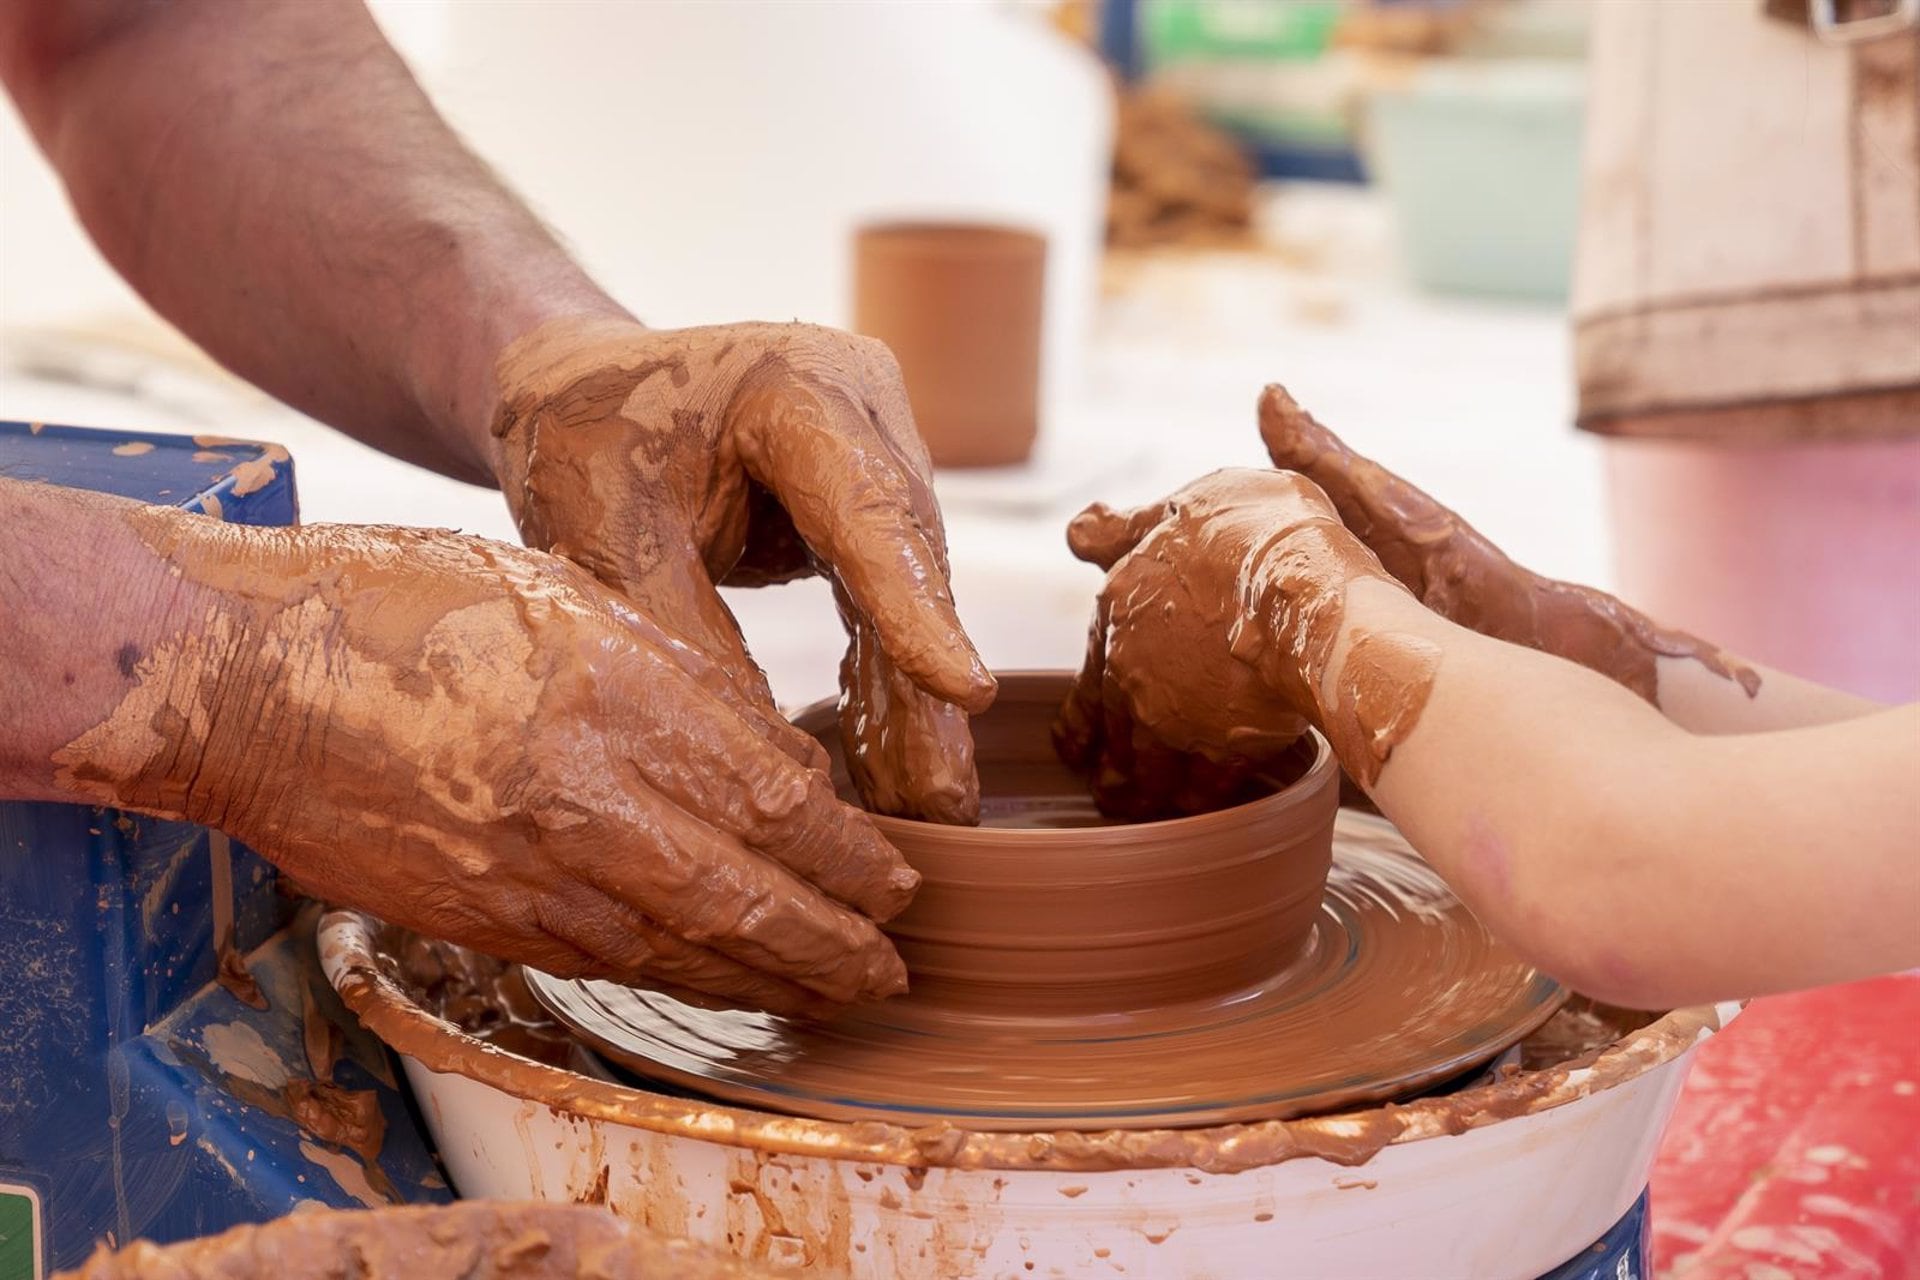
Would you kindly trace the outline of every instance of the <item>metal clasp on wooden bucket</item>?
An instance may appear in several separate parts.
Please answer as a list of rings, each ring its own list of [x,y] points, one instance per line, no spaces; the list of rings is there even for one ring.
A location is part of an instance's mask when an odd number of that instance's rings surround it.
[[[1766,9],[1768,15],[1805,23],[1822,43],[1842,45],[1881,38],[1920,28],[1920,0],[1894,0],[1879,7],[1882,11],[1861,13],[1867,6],[1856,0],[1767,0]]]

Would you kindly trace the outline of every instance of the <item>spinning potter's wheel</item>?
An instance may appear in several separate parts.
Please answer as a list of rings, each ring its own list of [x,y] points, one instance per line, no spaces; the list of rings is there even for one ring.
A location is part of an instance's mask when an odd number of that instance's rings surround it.
[[[976,723],[985,798],[983,828],[967,830],[881,819],[882,827],[926,878],[915,905],[889,926],[914,980],[910,993],[815,1024],[756,1012],[697,1007],[660,992],[528,972],[530,988],[557,1018],[610,1061],[645,1078],[739,1104],[821,1118],[1006,1130],[1174,1127],[1301,1115],[1413,1094],[1482,1065],[1547,1020],[1565,992],[1494,940],[1382,818],[1335,809],[1338,772],[1323,741],[1303,745],[1298,776],[1276,794],[1216,815],[1133,826],[1103,826],[1075,780],[1052,761],[1045,728],[1064,691],[1064,676],[1009,676],[996,706]],[[823,736],[829,714],[814,710],[800,721]]]

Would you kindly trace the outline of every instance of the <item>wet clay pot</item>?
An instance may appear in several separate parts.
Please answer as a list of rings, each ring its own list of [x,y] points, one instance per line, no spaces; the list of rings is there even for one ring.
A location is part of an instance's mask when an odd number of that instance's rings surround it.
[[[935,464],[947,468],[1015,465],[1029,458],[1037,432],[1046,239],[1029,231],[986,224],[899,222],[864,226],[855,235],[854,329],[886,343],[899,361],[918,428]]]
[[[912,976],[915,1000],[1024,1015],[1095,1015],[1220,999],[1270,979],[1297,956],[1317,916],[1330,866],[1339,774],[1331,749],[1316,732],[1301,740],[1269,795],[1229,809],[1195,817],[1131,825],[1111,824],[1096,811],[1083,782],[1059,762],[1049,730],[1071,684],[1069,673],[1003,672],[997,702],[972,722],[982,793],[982,826],[967,828],[878,816],[875,823],[924,879],[910,907],[886,926]],[[841,793],[851,799],[832,700],[805,709],[795,721],[826,744]]]

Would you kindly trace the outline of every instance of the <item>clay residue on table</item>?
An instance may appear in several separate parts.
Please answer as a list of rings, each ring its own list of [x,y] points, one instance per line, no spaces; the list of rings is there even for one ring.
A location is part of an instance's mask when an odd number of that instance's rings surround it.
[[[386,1121],[377,1090],[350,1090],[335,1084],[293,1078],[274,1085],[223,1071],[220,1082],[228,1094],[253,1108],[294,1121],[313,1139],[350,1151],[360,1159],[368,1203],[399,1202],[402,1197],[377,1161],[384,1144]]]
[[[756,1280],[778,1273],[685,1242],[659,1237],[594,1206],[470,1201],[450,1205],[297,1213],[265,1224],[236,1227],[220,1235],[165,1246],[138,1241],[116,1252],[103,1245],[68,1280],[331,1280],[349,1274],[361,1280],[433,1280],[440,1277],[486,1280]]]
[[[216,830],[208,833],[211,903],[217,960],[216,981],[240,1001],[258,1010],[267,1010],[268,1002],[237,943],[236,916],[237,900],[233,885],[231,840],[224,832]]]
[[[1372,549],[1388,571],[1428,607],[1455,622],[1490,637],[1553,654],[1590,668],[1657,705],[1659,658],[1690,658],[1754,696],[1760,687],[1760,674],[1710,643],[1688,633],[1663,627],[1607,593],[1541,576],[1517,564],[1458,515],[1380,465],[1351,451],[1277,384],[1266,388],[1259,405],[1260,430],[1274,465],[1307,476],[1328,493],[1346,526]]]
[[[216,982],[242,1002],[258,1010],[267,1010],[268,1001],[251,971],[247,961],[229,934],[217,942],[218,961],[216,972]]]
[[[384,1141],[386,1125],[377,1090],[351,1090],[329,1083],[293,1079],[283,1088],[282,1095],[290,1117],[314,1137],[355,1152],[371,1172],[375,1170]]]
[[[346,928],[322,926],[322,953],[344,1000],[370,1031],[399,1053],[436,1072],[460,1074],[557,1112],[762,1152],[925,1168],[1084,1171],[1177,1167],[1227,1174],[1313,1156],[1346,1166],[1362,1165],[1391,1143],[1459,1133],[1520,1115],[1549,1110],[1631,1079],[1683,1054],[1721,1025],[1718,1008],[1705,1006],[1672,1011],[1601,1045],[1593,1042],[1650,1014],[1614,1014],[1583,1004],[1549,1022],[1536,1036],[1535,1066],[1454,1094],[1324,1116],[1187,1129],[989,1133],[936,1124],[921,1127],[808,1120],[662,1095],[537,1062],[463,1033],[421,1007],[390,964],[376,959],[367,942],[378,924],[357,913],[334,913]]]

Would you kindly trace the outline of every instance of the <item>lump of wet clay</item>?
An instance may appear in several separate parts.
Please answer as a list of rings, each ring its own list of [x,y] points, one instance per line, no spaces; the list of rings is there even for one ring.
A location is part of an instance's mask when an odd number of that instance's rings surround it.
[[[115,1252],[102,1244],[78,1271],[64,1273],[68,1280],[342,1280],[421,1280],[425,1277],[459,1277],[463,1280],[761,1280],[778,1274],[687,1242],[653,1235],[596,1206],[470,1201],[449,1205],[300,1213],[264,1224],[237,1227],[219,1235],[162,1247],[141,1240]]]

